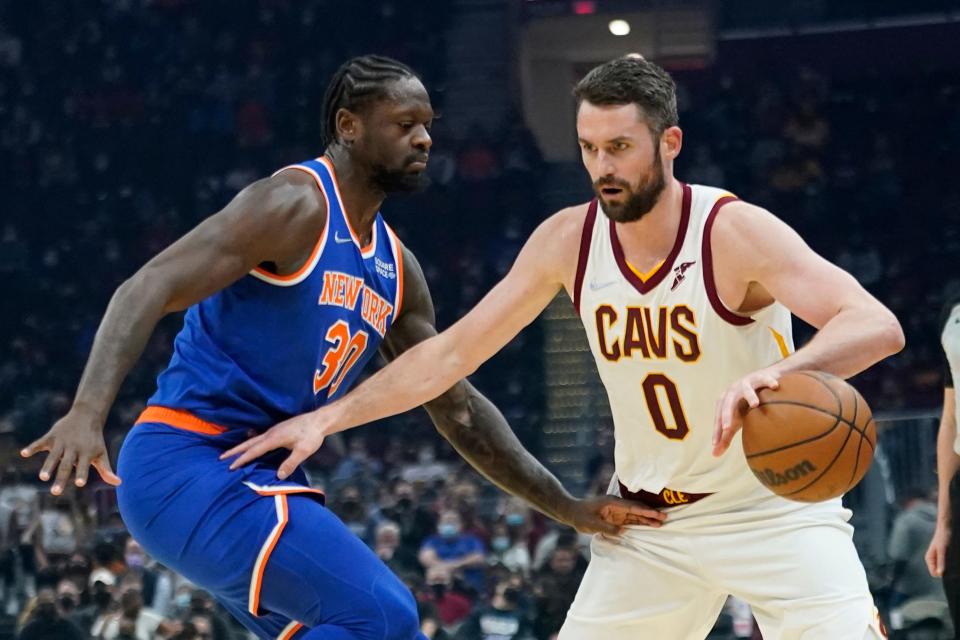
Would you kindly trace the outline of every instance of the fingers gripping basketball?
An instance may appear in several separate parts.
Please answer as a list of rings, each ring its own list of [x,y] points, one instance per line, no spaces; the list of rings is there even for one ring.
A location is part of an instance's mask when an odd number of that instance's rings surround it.
[[[870,409],[860,394],[844,380],[822,372],[804,371],[783,375],[778,390],[763,389],[759,394],[761,404],[744,415],[743,445],[748,464],[758,480],[779,496],[803,502],[817,502],[841,495],[858,483],[870,466],[876,445],[876,428]]]

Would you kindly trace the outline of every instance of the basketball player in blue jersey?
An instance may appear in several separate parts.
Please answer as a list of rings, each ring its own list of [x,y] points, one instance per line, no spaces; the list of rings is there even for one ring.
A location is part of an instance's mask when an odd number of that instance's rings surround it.
[[[282,456],[267,456],[236,472],[220,456],[248,436],[343,396],[376,350],[389,360],[435,333],[432,302],[420,266],[377,213],[387,193],[416,190],[424,185],[433,111],[425,88],[409,68],[386,57],[366,56],[347,61],[336,73],[325,96],[325,155],[287,168],[246,188],[228,205],[150,261],[116,291],[101,323],[71,411],[22,454],[49,451],[39,476],[59,495],[76,469],[75,485],[84,486],[92,464],[104,480],[117,486],[118,504],[129,530],[151,555],[209,591],[242,623],[261,638],[288,640],[409,640],[420,637],[414,597],[386,566],[329,511],[300,468],[277,475]],[[464,380],[425,406],[437,428],[467,460],[501,488],[523,497],[548,516],[587,532],[617,533],[623,524],[659,524],[663,516],[645,506],[609,497],[575,500],[520,444],[497,409]],[[120,384],[141,353],[161,316],[187,309],[170,364],[158,379],[158,389],[125,441],[113,474],[101,431]]]

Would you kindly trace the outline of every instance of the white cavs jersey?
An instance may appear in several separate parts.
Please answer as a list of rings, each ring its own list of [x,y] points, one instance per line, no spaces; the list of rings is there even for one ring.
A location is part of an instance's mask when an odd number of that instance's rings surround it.
[[[718,458],[712,455],[712,438],[717,400],[732,383],[747,374],[782,359],[792,348],[791,313],[777,302],[746,319],[731,312],[717,296],[708,236],[714,220],[723,205],[737,199],[723,190],[696,185],[683,185],[682,213],[677,238],[667,258],[655,272],[642,279],[627,263],[613,223],[592,202],[585,223],[574,290],[574,303],[583,322],[610,404],[615,425],[615,462],[618,480],[632,492],[643,491],[665,495],[668,503],[682,504],[686,493],[705,493],[758,487],[745,461],[739,433],[728,451]]]

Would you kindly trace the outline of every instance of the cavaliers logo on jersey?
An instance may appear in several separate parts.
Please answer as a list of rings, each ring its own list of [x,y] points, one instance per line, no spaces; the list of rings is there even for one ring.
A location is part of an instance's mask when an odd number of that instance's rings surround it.
[[[670,291],[674,291],[685,279],[685,272],[696,263],[695,261],[682,262],[681,264],[673,269],[675,277],[671,286]]]

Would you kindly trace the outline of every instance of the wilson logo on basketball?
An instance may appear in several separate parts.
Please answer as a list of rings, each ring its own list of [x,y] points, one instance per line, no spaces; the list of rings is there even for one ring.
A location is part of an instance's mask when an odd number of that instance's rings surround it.
[[[761,470],[753,470],[754,474],[764,485],[769,487],[780,486],[804,477],[817,469],[809,460],[804,460],[799,464],[781,472],[777,472],[768,468]]]

